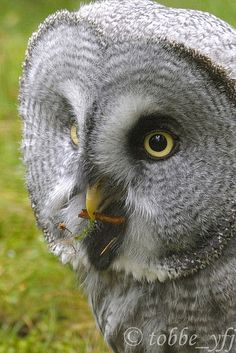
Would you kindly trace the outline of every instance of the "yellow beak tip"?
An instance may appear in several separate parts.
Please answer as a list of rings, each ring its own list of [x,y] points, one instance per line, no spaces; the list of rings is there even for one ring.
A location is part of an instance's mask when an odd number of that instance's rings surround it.
[[[93,213],[94,214],[89,213],[91,214],[88,213],[90,217],[91,220],[95,220],[95,214]]]
[[[101,187],[100,183],[98,183],[92,186],[93,187],[88,188],[86,196],[86,208],[89,216],[91,220],[95,220],[95,213],[97,210],[103,199],[102,190],[101,192]]]

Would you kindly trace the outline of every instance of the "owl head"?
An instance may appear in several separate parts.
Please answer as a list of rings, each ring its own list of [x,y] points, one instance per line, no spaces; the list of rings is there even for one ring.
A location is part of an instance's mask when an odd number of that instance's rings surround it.
[[[174,25],[165,36],[161,33],[162,22],[155,13],[166,11],[164,7],[147,0],[127,1],[109,0],[82,7],[78,12],[61,11],[49,17],[32,37],[29,43],[20,89],[20,111],[24,124],[24,134],[22,148],[27,169],[27,182],[32,204],[39,226],[44,232],[51,251],[60,256],[63,262],[71,262],[75,268],[81,266],[99,271],[123,271],[139,280],[163,280],[187,275],[201,269],[218,257],[233,234],[236,186],[235,178],[236,168],[236,99],[234,82],[228,70],[221,65],[220,54],[215,55],[215,60],[208,55],[208,46],[200,48],[198,41],[185,43],[184,36],[177,40]],[[96,211],[106,215],[121,217],[125,220],[121,225],[98,220],[91,222],[78,216],[86,206],[90,218]],[[83,233],[83,239],[75,239]]]

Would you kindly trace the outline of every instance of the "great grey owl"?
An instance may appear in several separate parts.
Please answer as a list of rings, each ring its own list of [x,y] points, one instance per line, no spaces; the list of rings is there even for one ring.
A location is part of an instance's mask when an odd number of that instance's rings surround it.
[[[30,40],[21,81],[20,100],[20,112],[24,122],[23,154],[27,170],[28,189],[39,227],[43,230],[51,251],[60,257],[63,263],[69,262],[82,278],[98,325],[105,339],[116,353],[147,353],[236,352],[236,243],[235,239],[236,153],[236,31],[226,23],[207,13],[197,11],[167,8],[150,0],[105,0],[82,6],[78,12],[60,11],[47,18]]]

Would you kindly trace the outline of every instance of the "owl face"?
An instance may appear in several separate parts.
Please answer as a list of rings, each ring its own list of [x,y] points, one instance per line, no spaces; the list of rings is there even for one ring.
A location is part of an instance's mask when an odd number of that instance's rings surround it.
[[[114,214],[125,214],[127,221],[119,251],[121,260],[115,260],[119,264],[134,259],[137,263],[150,262],[156,263],[156,259],[165,256],[169,253],[194,249],[197,243],[205,237],[212,237],[220,227],[223,218],[230,213],[233,197],[232,189],[235,169],[234,154],[234,137],[235,132],[234,109],[232,105],[227,114],[221,100],[220,85],[210,92],[210,86],[201,83],[209,80],[195,62],[189,66],[189,62],[181,61],[178,52],[173,56],[168,47],[160,45],[142,45],[142,51],[137,45],[129,46],[129,52],[123,65],[115,66],[111,81],[107,79],[98,98],[99,104],[93,114],[93,127],[87,131],[86,146],[86,159],[88,163],[88,176],[91,184],[106,177],[103,188],[107,189],[105,194],[114,196]],[[113,56],[119,56],[112,47]]]
[[[21,113],[25,118],[25,141],[23,146],[28,173],[28,185],[40,227],[44,229],[52,251],[61,256],[64,262],[71,261],[76,267],[80,262],[99,271],[112,269],[131,273],[136,279],[165,280],[169,273],[165,269],[167,259],[192,253],[204,244],[208,244],[219,234],[230,228],[232,203],[235,194],[236,148],[235,140],[236,130],[234,86],[224,73],[205,58],[183,47],[164,40],[125,41],[99,42],[93,29],[86,25],[81,41],[75,40],[82,31],[79,27],[57,27],[57,33],[46,33],[31,54],[31,63],[23,78],[22,90],[26,98],[22,99]],[[92,211],[100,211],[105,214],[125,217],[125,222],[120,225],[96,221],[89,229],[85,238],[81,241],[65,242],[86,229],[89,221],[80,219],[78,215],[86,206],[86,194],[96,186],[96,195],[92,197]],[[53,50],[56,50],[57,56],[52,60]],[[66,230],[59,227],[61,223],[66,224]],[[92,43],[93,50],[85,47]]]

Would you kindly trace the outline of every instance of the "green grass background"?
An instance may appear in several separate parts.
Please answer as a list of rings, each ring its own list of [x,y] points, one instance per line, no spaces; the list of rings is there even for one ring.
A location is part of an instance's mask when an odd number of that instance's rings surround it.
[[[23,60],[28,38],[42,20],[49,14],[59,9],[65,8],[73,10],[78,8],[80,2],[73,0],[1,0],[0,5],[0,353],[36,353],[40,352],[53,353],[67,352],[94,353],[105,353],[109,352],[98,332],[84,296],[82,292],[78,287],[75,276],[68,266],[62,266],[56,258],[49,254],[40,231],[36,229],[35,222],[29,203],[24,182],[24,169],[20,158],[21,122],[17,113],[18,78],[21,73],[21,64]],[[213,13],[236,26],[236,2],[231,0],[162,0],[161,3],[176,7],[184,7],[202,9]]]

